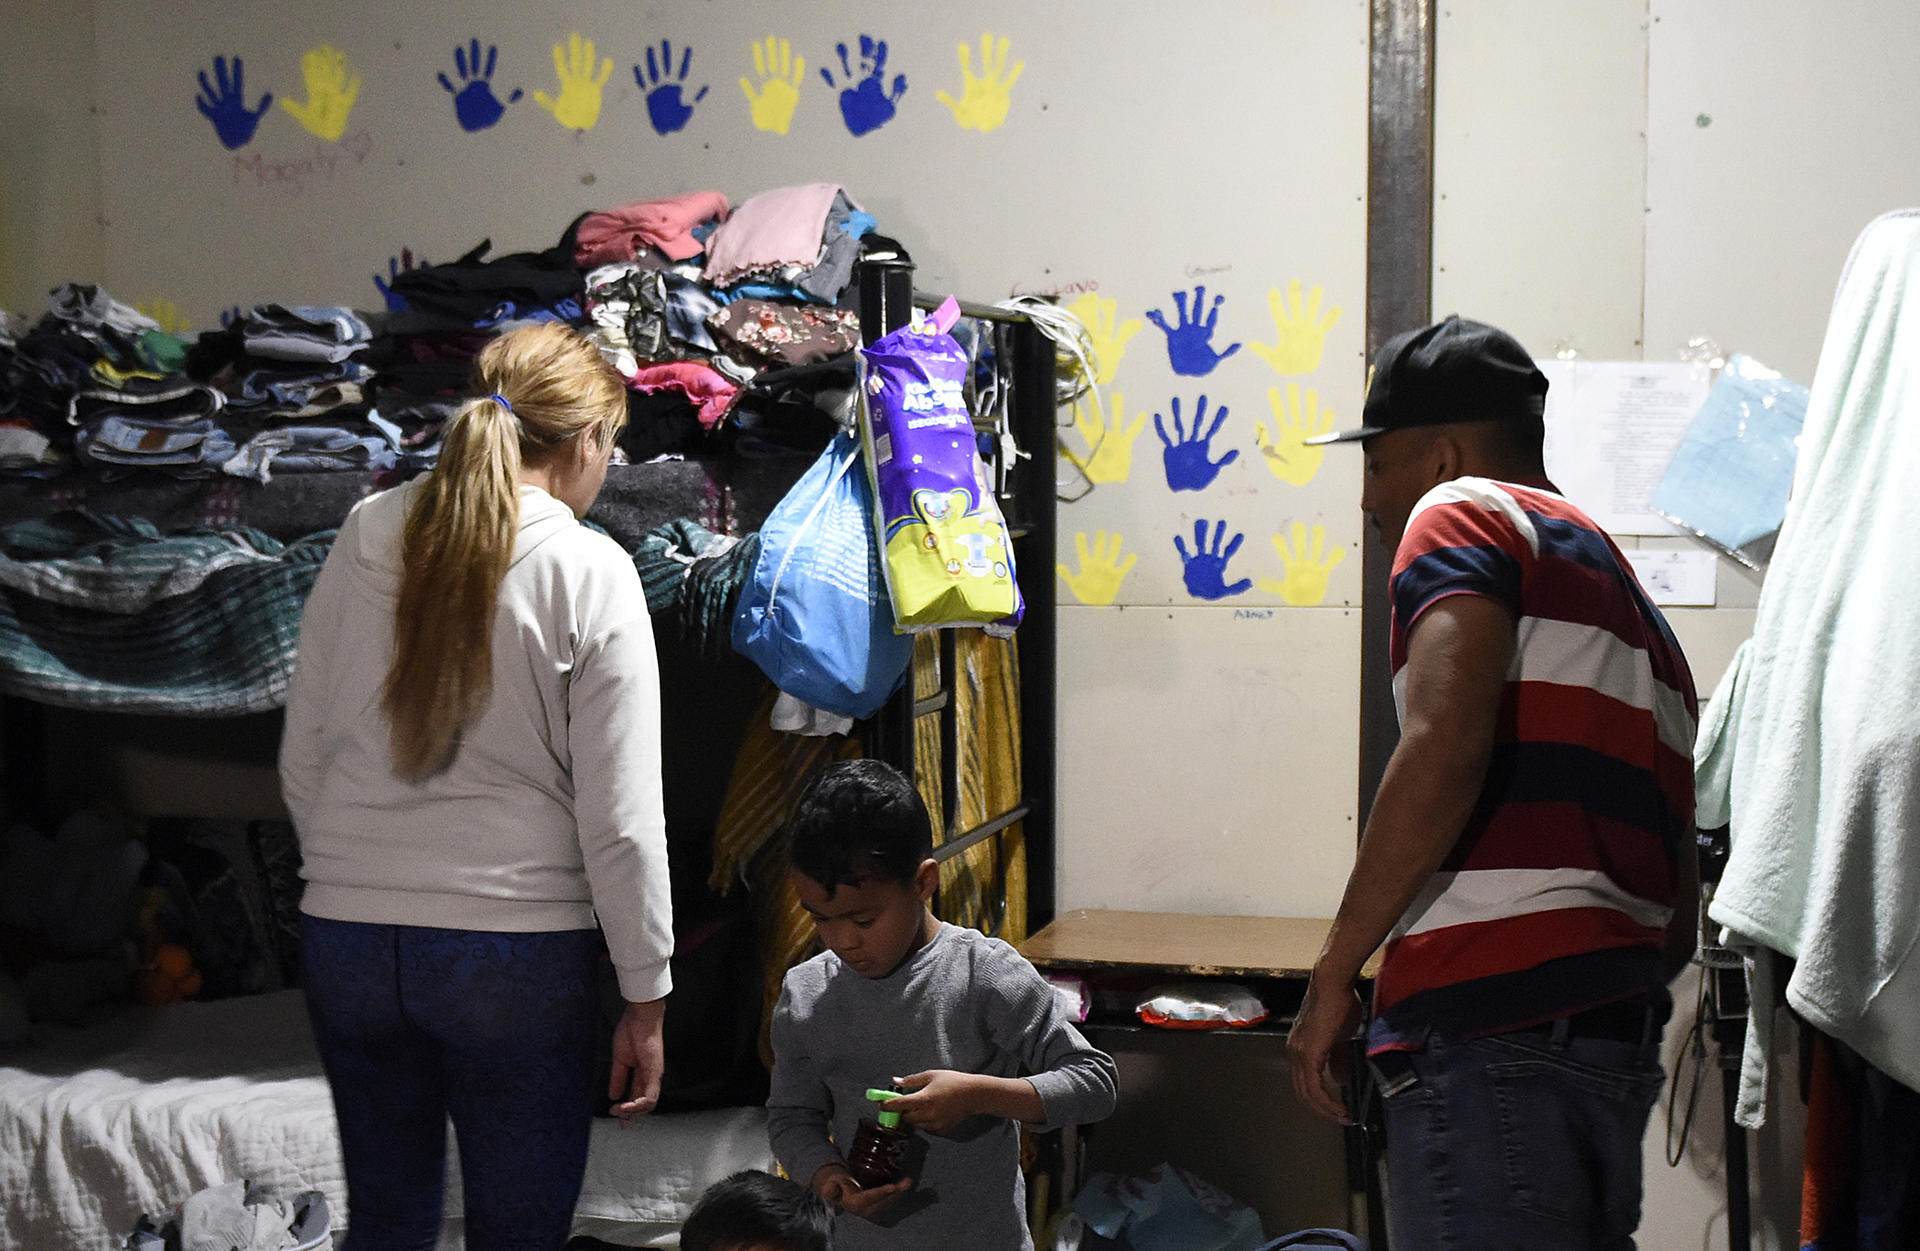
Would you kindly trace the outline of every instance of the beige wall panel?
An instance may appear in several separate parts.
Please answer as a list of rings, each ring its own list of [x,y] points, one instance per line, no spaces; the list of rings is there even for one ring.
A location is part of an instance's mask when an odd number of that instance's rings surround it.
[[[1811,381],[1837,279],[1853,239],[1871,219],[1886,210],[1920,204],[1920,128],[1914,125],[1912,69],[1920,50],[1920,7],[1898,1],[1813,6],[1788,0],[1654,0],[1649,44],[1647,274],[1648,355],[1666,357],[1690,336],[1710,336],[1727,349],[1743,351],[1805,384]]]
[[[1353,859],[1357,742],[1358,633],[1355,614],[1323,610],[1190,608],[1113,610],[1062,607],[1063,639],[1088,639],[1094,628],[1083,618],[1100,613],[1098,648],[1064,643],[1060,660],[1061,713],[1060,804],[1072,837],[1061,847],[1061,906],[1228,914],[1331,916]]]
[[[1118,532],[1139,561],[1112,598],[1120,603],[1197,605],[1173,542],[1204,518],[1246,536],[1219,587],[1247,586],[1218,602],[1291,619],[1318,611],[1339,655],[1355,648],[1358,569],[1357,457],[1340,448],[1319,466],[1269,470],[1255,427],[1278,439],[1282,419],[1353,421],[1361,391],[1368,7],[1364,0],[1220,3],[1189,22],[1148,1],[1055,7],[989,0],[959,12],[853,0],[824,9],[771,3],[375,4],[370,0],[320,7],[102,1],[97,66],[107,282],[125,300],[171,299],[197,327],[252,301],[380,303],[371,281],[402,250],[444,261],[491,237],[496,253],[548,246],[576,212],[710,187],[736,198],[795,181],[838,180],[916,255],[920,288],[991,300],[1018,291],[1096,294],[1135,335],[1108,356],[1123,412],[1229,409],[1208,460],[1239,452],[1220,474],[1169,472],[1150,417],[1135,439],[1130,472],[1062,510],[1062,558],[1077,566],[1076,533]],[[1008,65],[1024,63],[1000,126],[965,130],[939,95],[962,93],[961,48],[982,73],[981,32],[1008,39]],[[593,126],[567,129],[533,95],[559,91],[552,51],[578,31],[612,67]],[[770,34],[807,60],[788,131],[758,129],[738,79],[758,79],[751,53]],[[196,78],[218,55],[245,61],[247,107],[276,95],[245,141],[230,149],[193,103]],[[1293,802],[1334,817],[1299,836],[1335,859],[1351,854],[1352,751],[1296,779]],[[856,136],[840,106],[842,41],[860,78],[860,35],[886,40],[885,91],[906,78],[889,121]],[[1343,680],[1262,712],[1261,731],[1274,740],[1313,741],[1325,722],[1352,722],[1354,668],[1318,660]],[[708,87],[682,129],[659,134],[634,69],[662,39],[691,56],[683,100]],[[336,135],[315,135],[288,106],[307,103],[305,56],[337,48],[360,89]],[[457,80],[454,49],[473,39],[498,50],[491,88],[506,107],[495,126],[466,131],[439,76]],[[1067,613],[1060,642],[1063,658],[1104,656],[1131,645],[1117,609]],[[1179,866],[1168,881],[1185,904],[1221,912],[1241,897],[1233,868]],[[1207,784],[1212,812],[1243,825],[1273,800],[1264,777],[1227,771]],[[1283,339],[1268,297],[1296,280],[1322,301],[1292,357],[1268,357]],[[1110,813],[1086,804],[1065,809],[1063,861],[1099,858]],[[1071,690],[1062,699],[1063,760],[1087,761],[1103,728],[1080,720]],[[1181,331],[1173,299],[1207,286],[1206,308],[1217,325]],[[1274,535],[1292,544],[1295,522],[1304,529],[1293,582]],[[1211,701],[1205,687],[1160,692],[1156,699]],[[1285,409],[1288,383],[1301,387],[1301,408]],[[1068,582],[1054,583],[1065,603],[1081,604]]]
[[[1550,4],[1513,0],[1477,0],[1436,5],[1434,315],[1455,312],[1507,328],[1537,355],[1551,355],[1564,344],[1590,359],[1639,359],[1641,322],[1646,54],[1643,0],[1571,0]]]
[[[6,43],[5,72],[0,74],[0,307],[37,317],[45,308],[47,290],[67,280],[98,281],[102,274],[102,235],[99,222],[100,182],[98,133],[94,111],[95,5],[90,1],[7,0],[0,8]]]

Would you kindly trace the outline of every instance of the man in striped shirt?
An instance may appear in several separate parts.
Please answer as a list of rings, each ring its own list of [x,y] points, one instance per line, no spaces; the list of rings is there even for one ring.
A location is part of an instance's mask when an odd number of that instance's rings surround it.
[[[1454,317],[1389,340],[1376,359],[1362,427],[1320,440],[1363,442],[1363,510],[1392,550],[1390,660],[1402,734],[1376,794],[1347,890],[1289,1040],[1294,1088],[1311,1109],[1344,1122],[1338,1063],[1361,1015],[1355,988],[1362,962],[1385,940],[1367,1049],[1387,1112],[1391,1243],[1399,1251],[1427,1248],[1631,1248],[1641,1204],[1641,1140],[1662,1079],[1658,1040],[1671,1007],[1665,984],[1691,957],[1698,917],[1691,752],[1698,705],[1686,662],[1665,622],[1607,535],[1547,481],[1542,456],[1545,380],[1519,342],[1492,327]]]

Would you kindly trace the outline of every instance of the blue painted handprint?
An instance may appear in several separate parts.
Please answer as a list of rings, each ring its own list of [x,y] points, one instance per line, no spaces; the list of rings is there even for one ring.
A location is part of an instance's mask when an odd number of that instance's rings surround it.
[[[638,85],[645,91],[650,123],[658,134],[663,136],[681,130],[691,118],[694,106],[707,94],[708,86],[703,85],[691,100],[683,100],[682,91],[690,67],[691,48],[684,48],[677,75],[673,68],[670,41],[662,40],[658,60],[652,47],[647,49],[645,72],[638,64],[632,68]]]
[[[1222,468],[1237,458],[1239,450],[1231,449],[1218,461],[1209,460],[1210,440],[1220,429],[1228,414],[1226,405],[1218,406],[1213,425],[1202,432],[1208,400],[1204,394],[1198,399],[1190,432],[1182,423],[1179,398],[1170,400],[1175,433],[1170,438],[1159,412],[1155,412],[1154,425],[1164,446],[1163,460],[1167,483],[1172,490],[1201,490],[1213,482]]]
[[[399,256],[389,258],[387,279],[383,280],[379,273],[373,274],[373,282],[383,299],[387,312],[405,311],[410,307],[404,295],[393,290],[389,282],[401,274],[412,270],[418,266],[424,267],[427,263],[424,259],[416,260],[410,250],[403,247]]]
[[[249,111],[244,102],[244,74],[242,58],[233,57],[230,76],[226,57],[216,55],[214,63],[216,85],[210,82],[204,69],[197,74],[201,92],[195,97],[198,109],[213,125],[221,142],[228,150],[238,149],[252,140],[261,117],[271,105],[273,97],[270,92],[264,93],[257,109]]]
[[[905,75],[896,75],[889,94],[882,80],[887,53],[887,44],[862,33],[859,41],[861,75],[857,83],[850,63],[847,45],[843,43],[835,45],[844,74],[838,82],[827,67],[821,67],[821,76],[830,88],[838,88],[841,82],[854,84],[839,91],[839,100],[844,122],[850,133],[856,137],[869,133],[892,119],[896,111],[896,104],[907,88]]]
[[[1188,376],[1203,376],[1211,372],[1219,362],[1237,351],[1241,345],[1237,342],[1216,354],[1210,342],[1224,297],[1216,295],[1204,321],[1200,320],[1205,299],[1205,286],[1197,286],[1192,293],[1192,307],[1189,311],[1186,292],[1172,292],[1177,312],[1177,324],[1170,327],[1158,309],[1148,311],[1146,317],[1166,334],[1170,365],[1175,373]]]
[[[497,45],[488,45],[483,66],[478,39],[471,39],[468,49],[457,46],[454,51],[457,73],[463,85],[457,89],[444,73],[437,74],[438,82],[453,96],[458,123],[467,133],[493,127],[504,115],[505,105],[494,94],[491,81],[497,58]],[[523,93],[516,87],[505,103],[517,101]]]
[[[1231,584],[1224,582],[1225,567],[1243,543],[1244,533],[1238,533],[1222,548],[1226,523],[1224,519],[1217,521],[1210,547],[1207,538],[1207,520],[1196,520],[1194,532],[1195,548],[1190,555],[1181,536],[1174,536],[1174,543],[1183,563],[1183,578],[1189,593],[1196,598],[1215,600],[1244,593],[1253,585],[1252,580],[1243,578]]]

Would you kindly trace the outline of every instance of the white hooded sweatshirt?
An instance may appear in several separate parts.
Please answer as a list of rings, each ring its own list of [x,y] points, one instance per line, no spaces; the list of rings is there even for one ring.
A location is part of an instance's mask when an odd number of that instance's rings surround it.
[[[630,559],[614,541],[580,525],[568,507],[535,486],[521,485],[519,530],[494,614],[491,700],[461,736],[450,767],[418,784],[395,777],[380,694],[391,656],[402,525],[415,486],[411,484],[366,499],[346,518],[305,608],[280,757],[282,788],[300,839],[307,883],[301,909],[317,917],[344,921],[513,932],[591,929],[597,911],[627,1001],[655,1000],[670,990],[671,917],[660,771],[659,683],[652,631],[641,584]]]

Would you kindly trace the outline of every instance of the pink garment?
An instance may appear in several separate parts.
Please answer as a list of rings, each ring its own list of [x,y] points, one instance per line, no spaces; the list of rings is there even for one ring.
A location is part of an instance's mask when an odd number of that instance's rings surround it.
[[[746,201],[709,237],[704,277],[715,286],[728,286],[752,271],[785,265],[812,266],[819,260],[827,218],[840,187],[836,184],[818,183],[781,188],[757,194]]]
[[[626,380],[632,390],[648,393],[670,390],[683,394],[696,406],[698,419],[703,427],[710,430],[718,426],[735,401],[740,388],[713,369],[690,360],[642,366]]]
[[[576,235],[575,264],[585,269],[619,261],[630,261],[648,245],[656,248],[673,261],[687,260],[702,253],[702,244],[691,236],[692,228],[714,217],[726,219],[730,204],[722,192],[701,191],[587,215],[582,221]]]

